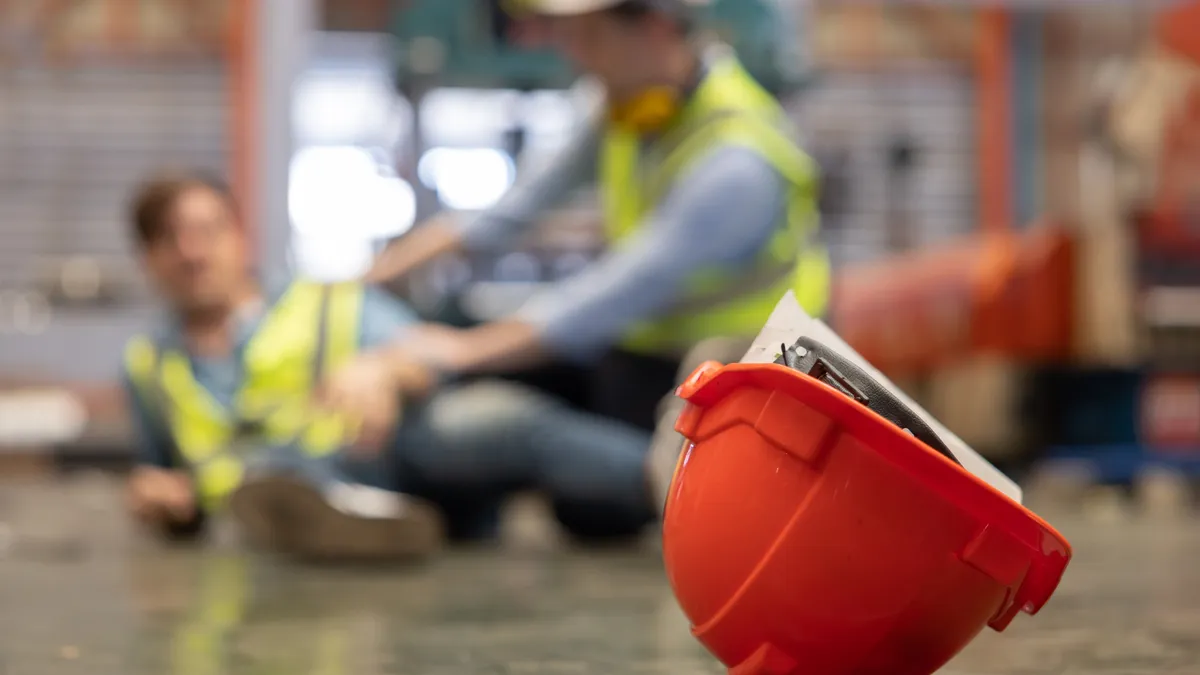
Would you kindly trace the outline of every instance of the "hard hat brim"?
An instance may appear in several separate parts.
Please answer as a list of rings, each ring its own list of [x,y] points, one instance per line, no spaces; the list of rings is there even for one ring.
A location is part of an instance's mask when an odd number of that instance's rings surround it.
[[[622,4],[626,0],[513,0],[513,4],[517,6],[519,11],[546,16],[577,16],[610,9]],[[680,9],[703,6],[708,3],[708,0],[668,0],[663,2],[664,8],[672,8],[668,5],[678,4]],[[651,5],[657,4],[652,0]]]
[[[515,4],[524,12],[547,16],[576,16],[606,10],[621,4],[624,0],[518,0]]]

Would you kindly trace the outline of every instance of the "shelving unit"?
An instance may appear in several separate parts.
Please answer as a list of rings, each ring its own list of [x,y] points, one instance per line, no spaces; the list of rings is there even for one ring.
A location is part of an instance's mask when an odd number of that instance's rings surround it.
[[[31,303],[47,316],[31,324],[0,315],[0,371],[44,380],[109,379],[125,338],[147,320],[152,306],[133,261],[125,220],[128,192],[150,171],[167,166],[195,166],[226,172],[232,162],[230,130],[235,117],[228,44],[229,0],[182,1],[173,3],[90,0],[70,3],[14,0],[0,5],[0,156],[0,269],[0,311],[10,315]],[[102,306],[52,306],[57,285],[70,266],[95,272],[114,295]]]

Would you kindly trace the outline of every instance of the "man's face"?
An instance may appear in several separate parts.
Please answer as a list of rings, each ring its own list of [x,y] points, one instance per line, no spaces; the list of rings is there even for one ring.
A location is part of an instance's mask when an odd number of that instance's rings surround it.
[[[160,236],[147,244],[144,253],[144,262],[151,280],[162,295],[177,309],[184,312],[217,309],[229,302],[249,271],[245,239],[231,204],[225,197],[204,186],[193,186],[179,192],[167,212]]]
[[[554,19],[551,25],[553,37],[558,48],[578,69],[601,80],[610,91],[618,95],[627,95],[645,84],[648,67],[649,46],[654,41],[661,22],[649,18],[642,20],[623,20],[603,11],[588,14]]]

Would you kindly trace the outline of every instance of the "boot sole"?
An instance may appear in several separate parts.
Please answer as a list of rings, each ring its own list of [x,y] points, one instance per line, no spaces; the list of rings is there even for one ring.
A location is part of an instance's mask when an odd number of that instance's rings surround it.
[[[283,476],[258,479],[246,483],[231,497],[230,507],[253,541],[307,561],[318,562],[380,562],[418,560],[433,555],[443,547],[444,529],[439,512],[429,503],[404,496],[405,511],[398,517],[368,518],[344,513],[330,505],[316,489],[301,481]]]

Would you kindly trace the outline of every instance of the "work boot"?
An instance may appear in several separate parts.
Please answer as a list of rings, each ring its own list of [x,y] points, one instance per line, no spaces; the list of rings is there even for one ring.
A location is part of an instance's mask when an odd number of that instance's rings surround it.
[[[436,508],[422,500],[365,485],[337,482],[320,489],[301,479],[283,474],[248,478],[231,497],[230,509],[254,544],[311,562],[399,562],[426,558],[440,550],[444,540],[442,519]]]

